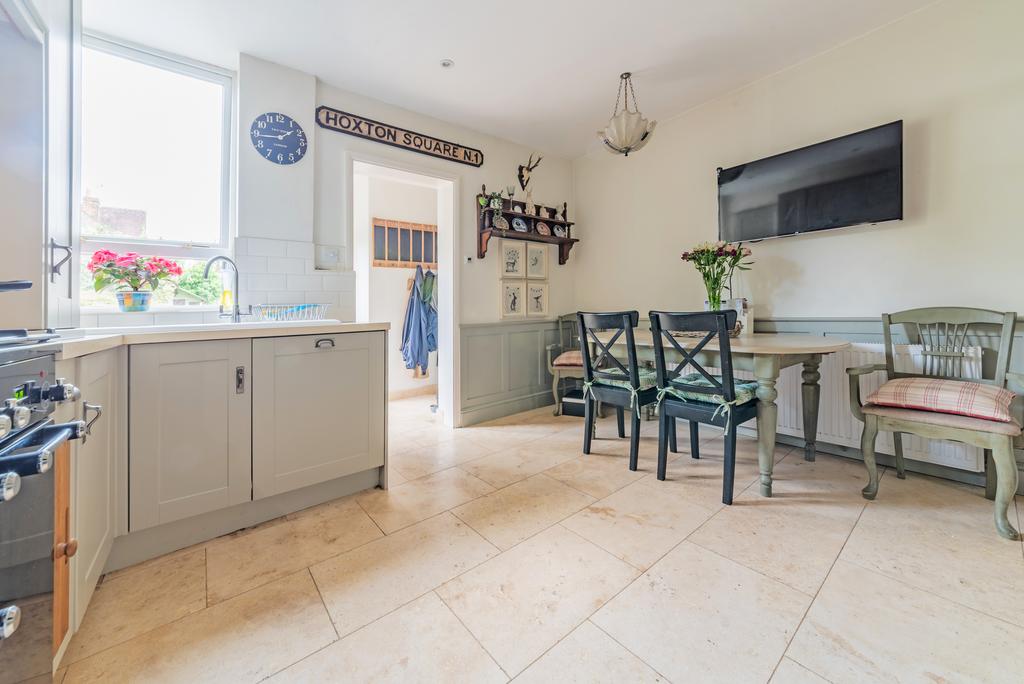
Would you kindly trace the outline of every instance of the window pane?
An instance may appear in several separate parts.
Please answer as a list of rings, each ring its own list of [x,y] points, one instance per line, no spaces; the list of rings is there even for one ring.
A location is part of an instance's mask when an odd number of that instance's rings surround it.
[[[182,276],[163,281],[153,296],[152,304],[185,306],[218,304],[222,289],[222,278],[219,270],[215,267],[208,278],[203,278],[206,261],[174,258],[172,260],[181,266],[183,270]],[[94,288],[94,274],[87,267],[91,254],[84,252],[80,265],[81,286],[80,295],[80,307],[117,307],[116,295],[117,285],[113,284],[98,292]],[[230,283],[230,278],[226,278],[226,283]]]
[[[225,89],[222,85],[92,49],[83,49],[82,124],[82,179],[83,197],[81,231],[84,235],[209,244],[221,243],[223,151],[223,113]]]
[[[398,260],[398,229],[390,226],[387,230],[388,235],[387,254],[387,259],[394,261]]]
[[[400,261],[410,261],[411,244],[410,243],[410,229],[402,229],[400,233],[401,234],[400,253]]]
[[[385,230],[383,226],[374,226],[374,260],[385,260]]]
[[[426,263],[434,263],[434,240],[435,234],[430,232],[424,232],[423,261]]]
[[[411,231],[412,237],[412,261],[417,262],[421,262],[422,258],[422,231],[416,230]]]

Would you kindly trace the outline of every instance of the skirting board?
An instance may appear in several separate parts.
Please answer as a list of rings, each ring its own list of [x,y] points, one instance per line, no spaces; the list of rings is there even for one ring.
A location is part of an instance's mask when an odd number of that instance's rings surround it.
[[[297,490],[170,523],[128,534],[115,539],[104,572],[110,572],[252,526],[313,506],[377,486],[381,479],[380,467]]]

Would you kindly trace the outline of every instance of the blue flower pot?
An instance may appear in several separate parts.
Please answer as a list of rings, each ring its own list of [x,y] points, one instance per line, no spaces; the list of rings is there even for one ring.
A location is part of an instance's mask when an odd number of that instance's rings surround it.
[[[122,312],[144,312],[149,310],[152,294],[152,292],[135,291],[117,292],[117,301]]]

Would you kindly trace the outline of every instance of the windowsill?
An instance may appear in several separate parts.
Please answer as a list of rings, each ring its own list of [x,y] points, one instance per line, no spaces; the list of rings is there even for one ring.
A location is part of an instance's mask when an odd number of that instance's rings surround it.
[[[105,306],[84,306],[80,308],[80,313],[84,315],[115,314],[121,314],[128,315],[137,314],[139,315],[177,313],[202,313],[215,312],[219,311],[219,307],[215,305],[178,306],[177,305],[154,305],[144,312],[123,312],[117,305]]]

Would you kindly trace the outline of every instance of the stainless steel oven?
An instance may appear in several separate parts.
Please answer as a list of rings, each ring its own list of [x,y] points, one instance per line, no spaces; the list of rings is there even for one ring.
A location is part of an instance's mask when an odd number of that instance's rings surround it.
[[[0,348],[0,684],[18,682],[35,677],[48,677],[52,671],[53,645],[55,534],[55,497],[54,460],[61,445],[84,434],[87,428],[83,420],[56,425],[52,416],[56,404],[78,399],[78,389],[54,377],[55,363],[53,353],[22,344]]]

